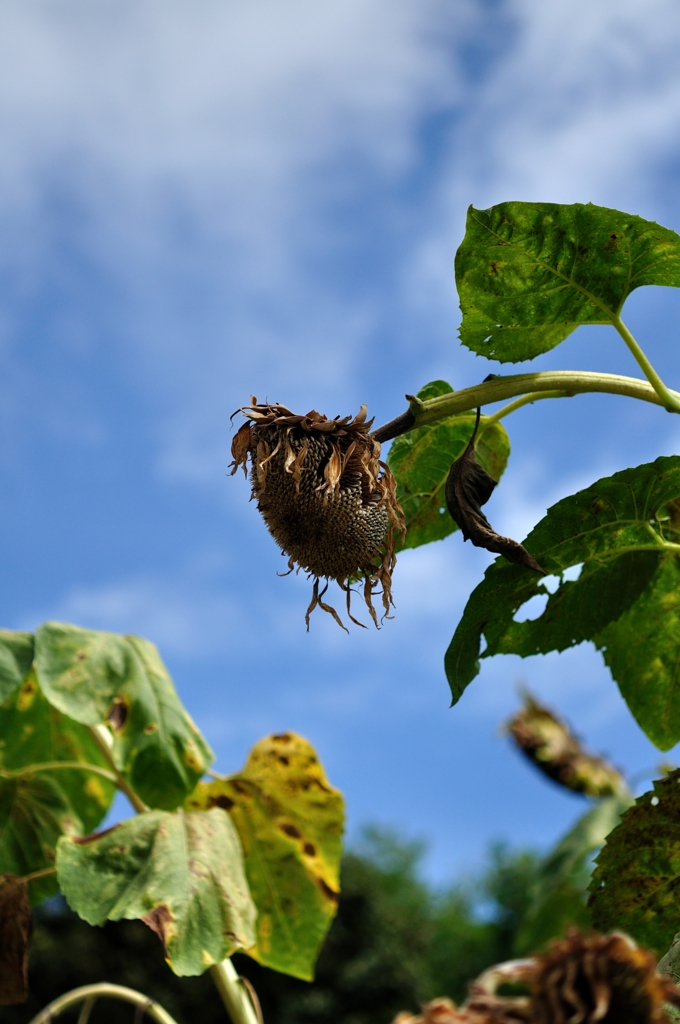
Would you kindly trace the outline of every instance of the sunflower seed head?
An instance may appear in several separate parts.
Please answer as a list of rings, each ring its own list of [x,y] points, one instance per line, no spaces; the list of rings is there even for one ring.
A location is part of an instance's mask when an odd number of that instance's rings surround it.
[[[639,947],[624,934],[615,932],[605,936],[582,934],[572,929],[566,938],[552,943],[545,954],[536,958],[536,968],[531,984],[533,992],[531,1024],[643,1024],[665,1024],[664,1001],[678,1001],[680,992],[670,980],[657,973],[654,956]]]
[[[371,435],[366,406],[362,406],[357,416],[331,420],[314,410],[300,417],[281,405],[259,404],[254,400],[241,410],[248,420],[234,436],[232,474],[241,466],[246,470],[249,459],[252,493],[270,533],[289,558],[289,569],[302,569],[316,580],[307,618],[317,605],[340,621],[334,610],[322,600],[328,583],[319,591],[319,580],[336,580],[345,592],[349,611],[351,582],[364,581],[364,598],[376,626],[377,620],[371,596],[380,586],[385,615],[392,605],[391,578],[395,563],[393,532],[404,529],[403,515],[397,502],[395,480],[380,458],[380,445]]]

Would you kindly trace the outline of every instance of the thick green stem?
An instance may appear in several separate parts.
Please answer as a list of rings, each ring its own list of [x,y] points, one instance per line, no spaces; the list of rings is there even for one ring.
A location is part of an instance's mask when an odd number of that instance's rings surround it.
[[[160,1024],[176,1024],[175,1020],[156,1002],[145,995],[129,988],[109,983],[97,983],[77,988],[57,998],[34,1017],[29,1024],[49,1024],[49,1021],[70,1007],[84,1001],[88,1001],[103,997],[115,998],[142,1008],[144,1012]]]
[[[537,373],[497,376],[481,384],[428,399],[419,404],[412,403],[405,413],[374,431],[373,436],[379,441],[385,441],[409,431],[476,408],[524,395],[559,391],[565,398],[582,393],[609,393],[633,398],[668,408],[672,402],[674,410],[680,411],[680,393],[665,389],[663,399],[649,382],[625,376],[585,371],[546,371]]]
[[[233,1024],[261,1024],[259,1015],[243,982],[239,977],[230,959],[226,959],[219,964],[214,965],[209,969],[212,977]]]
[[[116,785],[127,797],[137,813],[142,813],[150,810],[147,806],[129,785],[117,767],[113,758],[112,749],[112,738],[108,729],[103,725],[89,726],[90,732],[102,753],[112,768]]]
[[[624,341],[634,357],[667,411],[672,412],[680,412],[680,401],[676,393],[667,388],[661,378],[655,370],[646,355],[620,317],[615,317],[612,321],[613,325]]]

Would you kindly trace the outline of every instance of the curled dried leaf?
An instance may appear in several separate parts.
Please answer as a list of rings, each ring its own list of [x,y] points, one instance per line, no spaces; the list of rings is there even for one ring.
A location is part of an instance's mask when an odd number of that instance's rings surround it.
[[[628,794],[628,787],[621,773],[606,759],[586,750],[576,736],[570,730],[567,724],[551,711],[537,702],[529,693],[524,695],[524,707],[504,727],[519,749],[537,769],[553,781],[570,790],[597,799],[609,796]]]
[[[447,479],[445,491],[447,508],[451,517],[461,530],[464,540],[470,540],[474,545],[502,555],[511,562],[521,565],[545,575],[544,571],[533,556],[520,543],[496,533],[480,508],[489,500],[497,483],[476,460],[475,443],[479,426],[481,410],[479,408],[473,433],[463,453],[452,465]]]

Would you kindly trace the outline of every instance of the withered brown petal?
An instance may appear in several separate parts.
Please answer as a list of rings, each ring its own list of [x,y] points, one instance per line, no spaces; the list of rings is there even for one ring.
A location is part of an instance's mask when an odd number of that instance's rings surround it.
[[[32,930],[32,920],[26,882],[11,874],[2,874],[0,878],[0,1005],[10,1005],[25,1002],[28,994],[27,975],[28,951]]]
[[[509,561],[521,565],[545,575],[544,571],[534,558],[519,542],[497,534],[480,508],[488,501],[497,483],[477,461],[475,453],[475,442],[480,420],[480,409],[478,409],[474,431],[463,453],[451,466],[445,488],[446,504],[451,517],[461,530],[464,540],[470,540],[474,545],[502,555]]]

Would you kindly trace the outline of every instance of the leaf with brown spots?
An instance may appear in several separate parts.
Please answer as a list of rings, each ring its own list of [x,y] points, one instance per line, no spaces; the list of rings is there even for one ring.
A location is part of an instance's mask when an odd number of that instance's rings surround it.
[[[46,623],[37,630],[35,641],[35,663],[38,680],[47,698],[54,707],[84,725],[108,724],[114,736],[113,753],[119,768],[132,787],[149,806],[169,810],[178,806],[191,791],[213,759],[212,751],[184,708],[155,646],[141,638],[85,629],[60,623]]]
[[[455,259],[456,281],[463,318],[459,333],[463,344],[485,358],[514,362],[530,359],[553,348],[581,324],[611,324],[633,289],[647,285],[680,286],[680,236],[672,230],[637,216],[590,204],[534,203],[511,201],[484,210],[468,209],[465,237]]]
[[[344,804],[340,793],[331,787],[312,747],[302,738],[290,732],[265,738],[254,747],[243,771],[227,779],[200,784],[185,804],[190,810],[218,805],[228,809],[242,839],[248,881],[258,912],[255,946],[247,952],[263,965],[311,981],[318,951],[337,909]]]
[[[447,508],[451,517],[461,530],[465,541],[471,540],[472,544],[503,556],[509,561],[545,575],[544,571],[533,556],[520,543],[495,532],[480,507],[488,501],[497,483],[478,462],[475,453],[475,445],[480,419],[480,410],[478,409],[473,432],[462,455],[452,464],[447,478],[445,490]]]
[[[28,952],[32,929],[32,921],[26,882],[11,874],[0,875],[0,1005],[12,1005],[24,1002],[28,996],[27,978]]]
[[[229,815],[217,807],[196,813],[148,811],[86,840],[62,838],[58,844],[56,861],[60,887],[71,908],[92,925],[103,925],[106,920],[142,919],[162,940],[169,965],[178,976],[198,975],[238,950],[253,946],[255,910],[247,884],[240,841]]]
[[[622,817],[619,825],[611,832],[597,860],[590,887],[589,906],[594,927],[604,930],[614,927],[624,930],[641,943],[661,953],[666,951],[678,929],[680,914],[678,903],[678,880],[680,876],[680,770],[675,770],[664,779],[654,782],[654,788],[637,799]]]

